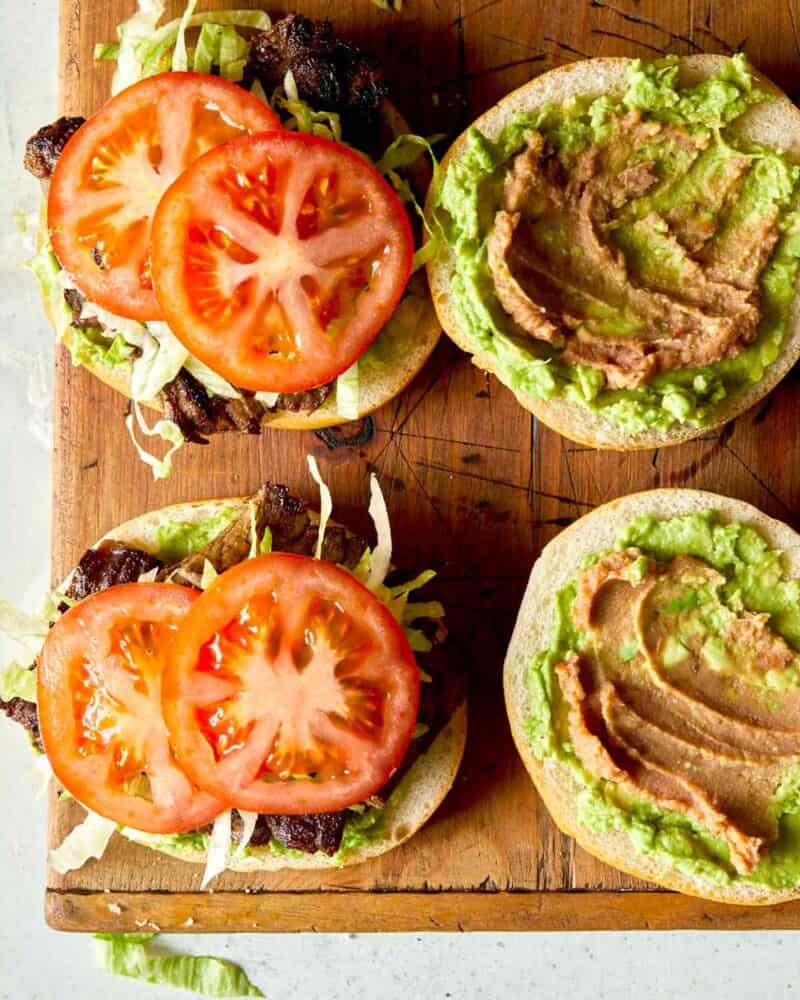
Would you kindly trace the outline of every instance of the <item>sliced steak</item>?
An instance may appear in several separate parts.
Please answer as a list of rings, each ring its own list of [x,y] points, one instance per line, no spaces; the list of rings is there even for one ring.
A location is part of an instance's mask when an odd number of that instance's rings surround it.
[[[32,744],[38,751],[43,752],[43,748],[39,729],[37,707],[34,702],[30,702],[18,697],[13,697],[8,702],[0,700],[0,710],[9,718],[23,727],[28,734]]]
[[[270,411],[278,411],[299,412],[304,411],[313,412],[323,405],[334,389],[335,382],[331,382],[312,389],[294,393],[280,393],[274,407],[270,407]]]
[[[339,113],[344,137],[353,144],[369,150],[372,144],[380,106],[388,91],[377,61],[367,56],[356,47],[339,39],[330,21],[309,19],[298,14],[290,14],[279,21],[269,30],[256,35],[251,45],[245,76],[245,83],[258,79],[268,94],[282,84],[287,71],[291,70],[301,99],[317,110],[326,110]]]
[[[219,574],[248,558],[251,545],[254,517],[256,535],[260,540],[269,527],[274,551],[311,555],[315,552],[318,530],[316,522],[311,519],[306,502],[291,495],[287,487],[279,484],[266,483],[262,485],[236,519],[205,546],[176,564],[165,567],[158,577],[196,584],[207,559]],[[330,524],[326,530],[322,553],[322,559],[352,567],[357,564],[366,547],[366,542],[347,533],[343,527]]]
[[[56,121],[39,129],[26,143],[24,158],[24,166],[33,175],[42,180],[48,180],[51,176],[61,152],[69,139],[85,122],[84,117],[61,117]]]
[[[177,424],[186,440],[193,443],[205,444],[207,435],[234,430],[254,434],[260,433],[262,415],[265,409],[251,396],[244,395],[240,398],[231,400],[220,396],[210,396],[204,386],[184,368],[176,377],[161,390],[166,417]]]
[[[87,550],[83,555],[73,575],[65,596],[74,600],[80,600],[91,594],[101,591],[115,585],[137,581],[141,574],[161,565],[160,560],[143,550],[111,540],[100,542],[97,548]]]
[[[330,856],[335,855],[340,846],[347,818],[350,814],[349,809],[340,812],[287,816],[262,814],[258,816],[250,842],[250,846],[266,846],[273,838],[286,847],[308,853],[323,852]],[[242,824],[238,814],[234,813],[232,824],[232,836],[235,843],[241,840]]]

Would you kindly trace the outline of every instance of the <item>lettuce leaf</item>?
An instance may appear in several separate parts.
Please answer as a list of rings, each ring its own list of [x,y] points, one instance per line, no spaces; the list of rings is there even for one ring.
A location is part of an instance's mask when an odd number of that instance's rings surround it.
[[[356,361],[343,373],[336,379],[336,410],[339,416],[348,420],[356,420],[359,416],[359,388],[360,382],[358,361]]]
[[[229,37],[226,52],[246,52],[246,42],[234,29],[239,28],[265,30],[271,26],[271,20],[265,12],[257,10],[215,10],[194,14],[195,0],[188,3],[182,16],[159,26],[165,8],[162,0],[139,0],[137,12],[129,20],[116,27],[120,44],[104,43],[95,48],[95,58],[117,59],[117,67],[112,83],[112,95],[148,76],[173,69],[188,68],[190,55],[185,38],[186,31],[209,24],[230,28],[236,35],[237,41]],[[218,50],[213,49],[209,63],[208,44],[210,36],[206,35],[200,67],[196,66],[192,55],[192,69],[208,73],[222,57]],[[242,54],[232,58],[228,57],[224,68],[220,66],[222,75],[231,74],[228,79],[242,79],[234,75],[238,70],[235,64],[242,61]],[[219,41],[221,49],[222,39],[220,34]]]
[[[139,457],[151,468],[154,479],[166,478],[171,472],[173,455],[184,445],[185,440],[178,424],[171,420],[159,419],[151,429],[144,419],[138,400],[132,400],[132,410],[125,419],[126,428]],[[158,437],[171,445],[161,458],[147,451],[136,439],[134,427],[134,418],[138,425],[139,431],[147,437]]]
[[[206,852],[206,864],[201,883],[201,889],[205,889],[208,884],[219,874],[225,870],[229,853],[231,848],[231,810],[227,809],[218,815],[214,821]]]
[[[7,600],[0,600],[0,632],[27,649],[33,654],[37,654],[41,648],[49,630],[50,620],[46,614],[33,615],[23,611]]]
[[[172,986],[190,991],[198,995],[214,997],[262,997],[263,993],[251,983],[244,971],[229,961],[208,956],[195,956],[175,954],[157,954],[152,951],[150,945],[154,935],[136,934],[99,934],[95,936],[97,964],[105,971],[155,984]]]
[[[375,591],[382,586],[391,564],[392,546],[392,539],[388,511],[377,477],[373,473],[370,478],[370,501],[368,512],[375,526],[377,537],[376,547],[372,551],[368,577],[366,582],[369,589]]]
[[[325,532],[332,510],[332,500],[330,490],[321,475],[316,459],[311,455],[307,455],[307,461],[310,473],[320,490],[320,507],[318,533],[315,551],[315,559],[321,558]]]
[[[59,846],[48,853],[48,865],[60,874],[81,868],[88,860],[102,856],[117,826],[115,822],[87,810],[87,815],[81,824],[73,828]]]
[[[13,698],[19,698],[31,702],[36,702],[36,670],[32,668],[23,666],[16,661],[12,661],[0,669],[0,700],[7,701]]]

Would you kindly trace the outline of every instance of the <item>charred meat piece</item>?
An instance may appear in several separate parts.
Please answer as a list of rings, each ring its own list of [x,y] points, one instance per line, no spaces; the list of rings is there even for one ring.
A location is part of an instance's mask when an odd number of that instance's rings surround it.
[[[344,137],[353,144],[369,149],[378,117],[378,110],[388,90],[376,61],[366,56],[357,48],[337,38],[330,21],[312,20],[297,14],[291,14],[277,22],[270,30],[259,33],[252,42],[244,81],[258,79],[268,94],[282,84],[287,71],[292,70],[300,98],[316,110],[326,110],[339,113]]]
[[[73,575],[65,596],[74,600],[81,600],[89,595],[119,584],[137,581],[141,574],[161,565],[158,559],[145,551],[110,540],[100,542],[97,548],[87,550],[83,555]]]
[[[210,396],[202,384],[185,369],[181,369],[175,379],[163,388],[162,397],[167,418],[176,422],[188,442],[207,444],[206,435],[234,430],[255,434],[260,433],[263,408],[253,397],[247,396],[232,400],[219,396]]]
[[[308,853],[321,851],[332,857],[338,851],[349,811],[289,816],[260,814],[257,819],[250,842],[251,846],[265,846],[273,838],[286,847]],[[235,813],[232,828],[233,839],[238,842],[241,838],[241,821]]]
[[[24,158],[24,166],[34,176],[42,180],[47,180],[51,177],[58,159],[67,141],[85,122],[84,117],[61,117],[56,121],[39,129],[26,143]]]
[[[269,409],[293,412],[299,412],[304,411],[313,412],[323,405],[333,391],[335,381],[305,391],[294,393],[281,393],[278,397],[275,406]]]
[[[64,292],[64,298],[72,314],[73,325],[77,325],[80,321],[85,299],[81,292],[76,288],[67,288]]]
[[[165,567],[159,575],[161,579],[167,578],[176,582],[196,583],[202,573],[205,562],[209,561],[217,572],[221,573],[247,559],[250,551],[253,529],[259,539],[263,536],[267,523],[267,492],[270,486],[262,486],[251,498],[238,517],[202,548],[191,554],[175,565]]]
[[[208,435],[229,431],[237,431],[253,434],[260,433],[263,414],[267,409],[271,412],[282,410],[293,412],[307,411],[312,412],[321,406],[333,390],[333,383],[302,392],[289,394],[280,394],[274,406],[267,408],[251,395],[243,391],[241,397],[236,400],[210,396],[202,384],[183,368],[173,381],[163,388],[162,397],[167,417],[177,423],[186,440],[190,442],[204,444]]]
[[[254,517],[256,536],[261,539],[267,527],[271,531],[272,550],[308,555],[314,555],[318,531],[316,522],[312,521],[305,501],[291,496],[286,486],[268,483],[259,488],[237,519],[206,545],[177,564],[163,569],[159,576],[182,582],[196,583],[207,559],[219,574],[246,559],[250,551]],[[326,531],[322,553],[323,559],[352,567],[357,564],[366,546],[363,540],[348,535],[340,525],[329,525]]]
[[[8,702],[0,700],[0,710],[9,718],[23,727],[26,731],[34,748],[43,753],[43,747],[39,728],[37,708],[36,704],[14,696]]]
[[[266,484],[265,502],[267,506],[265,520],[272,533],[272,550],[313,556],[315,551],[318,533],[317,522],[312,520],[308,512],[308,506],[304,500],[291,496],[287,487],[279,484]],[[321,554],[324,560],[352,567],[356,566],[367,545],[362,539],[349,535],[341,526],[329,524],[326,530]]]

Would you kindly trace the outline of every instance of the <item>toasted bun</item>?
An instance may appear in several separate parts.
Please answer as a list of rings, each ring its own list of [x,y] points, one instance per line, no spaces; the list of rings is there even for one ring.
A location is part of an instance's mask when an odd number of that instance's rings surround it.
[[[541,401],[515,391],[519,402],[544,423],[574,441],[602,449],[633,450],[667,446],[695,438],[725,424],[755,404],[777,384],[800,356],[800,306],[796,295],[779,355],[760,381],[718,406],[713,423],[698,429],[685,423],[667,431],[651,430],[632,435],[582,404],[558,397]],[[547,103],[562,103],[574,95],[602,96],[623,94],[630,58],[597,58],[568,64],[543,74],[503,98],[473,124],[489,138],[496,138],[517,113],[535,109]],[[777,99],[753,106],[735,123],[738,133],[764,145],[784,151],[793,158],[800,160],[800,110],[766,78],[754,73],[758,86],[775,94]],[[466,352],[473,355],[473,344],[450,295],[455,262],[452,252],[444,250],[428,266],[428,276],[435,308],[444,331]],[[679,82],[685,86],[715,74],[727,59],[717,55],[694,55],[680,58]],[[440,177],[466,147],[467,132],[458,138],[442,161]],[[474,354],[472,363],[504,380],[491,356]],[[426,211],[431,212],[435,195],[430,189]]]
[[[573,578],[584,556],[611,549],[620,530],[633,518],[643,514],[663,518],[711,509],[718,511],[723,521],[738,521],[756,528],[769,544],[785,554],[785,568],[790,575],[800,577],[800,535],[783,523],[769,517],[747,503],[708,492],[685,489],[662,489],[634,494],[603,505],[575,522],[546,546],[532,570],[513,633],[504,666],[504,685],[506,706],[516,747],[549,811],[559,828],[600,860],[630,874],[680,892],[722,902],[756,905],[772,904],[800,897],[800,886],[779,890],[740,882],[725,886],[706,878],[687,875],[637,851],[627,833],[616,831],[599,833],[581,824],[576,803],[580,787],[570,766],[554,760],[541,761],[534,756],[526,733],[531,704],[526,678],[533,654],[549,645],[555,621],[554,594]]]
[[[435,812],[453,784],[464,752],[467,728],[467,704],[461,703],[425,753],[417,759],[392,793],[384,809],[385,818],[381,837],[347,855],[343,864],[350,866],[387,852],[411,837]],[[158,552],[158,529],[167,519],[192,523],[214,516],[224,507],[246,506],[246,498],[221,498],[205,501],[181,503],[146,513],[122,524],[104,536],[154,553]],[[265,871],[285,869],[317,869],[341,867],[341,863],[323,854],[305,855],[301,857],[276,855],[267,847],[252,847],[247,857],[229,859],[228,869],[239,871]],[[205,863],[206,851],[158,846],[154,849],[188,862]],[[134,831],[125,831],[130,839],[153,847],[152,839],[143,834],[140,840]]]
[[[441,329],[428,293],[424,274],[418,273],[412,277],[405,295],[389,323],[395,326],[400,324],[408,329],[399,329],[393,351],[387,350],[388,363],[379,365],[361,366],[359,370],[359,395],[357,419],[372,413],[404,390],[422,368],[438,342]],[[352,418],[344,418],[337,412],[335,391],[320,408],[310,413],[281,411],[264,414],[261,426],[281,429],[310,430],[339,425]],[[83,366],[104,383],[130,398],[130,376],[126,371],[84,361]],[[390,102],[384,101],[381,107],[383,129],[390,139],[410,131],[409,125]],[[46,200],[42,208],[42,231],[46,231]],[[64,336],[64,344],[70,348],[72,335],[69,329]],[[45,310],[53,326],[52,311],[45,300]],[[150,407],[162,410],[160,403],[151,401]],[[419,173],[425,183],[427,171],[420,169]]]

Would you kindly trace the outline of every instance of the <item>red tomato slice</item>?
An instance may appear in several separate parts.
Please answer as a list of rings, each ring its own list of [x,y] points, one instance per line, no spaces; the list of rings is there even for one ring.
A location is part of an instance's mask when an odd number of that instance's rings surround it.
[[[175,761],[161,709],[162,674],[180,622],[198,595],[193,590],[173,584],[134,583],[115,586],[86,598],[67,612],[52,627],[38,661],[38,713],[44,747],[57,780],[82,803],[104,817],[148,833],[178,833],[203,826],[222,811],[225,806],[206,792],[197,790]]]
[[[62,152],[52,178],[48,200],[48,221],[53,248],[59,261],[88,299],[119,315],[144,321],[162,318],[152,286],[150,263],[150,229],[153,212],[164,191],[191,162],[213,147],[242,134],[278,127],[278,119],[264,103],[234,83],[197,73],[171,72],[146,78],[112,98],[73,135]]]
[[[183,620],[163,683],[164,713],[179,762],[195,783],[237,808],[267,813],[300,814],[339,810],[365,800],[381,788],[400,764],[412,735],[419,704],[419,670],[404,633],[387,608],[350,574],[332,564],[301,556],[277,553],[245,561],[220,576],[198,599]]]
[[[399,199],[375,170],[358,154],[338,143],[304,133],[276,132],[236,139],[203,156],[175,182],[162,199],[154,220],[152,254],[154,283],[165,320],[189,351],[234,384],[253,391],[296,392],[329,382],[358,359],[389,318],[404,291],[412,267],[413,239],[408,217]]]

